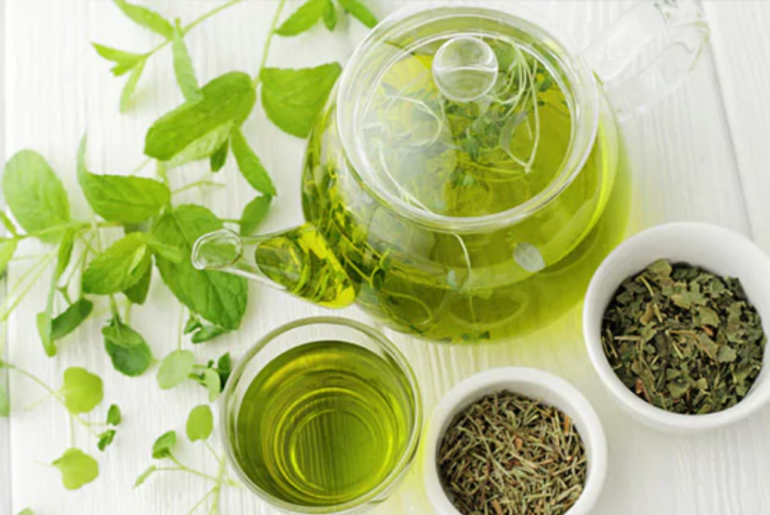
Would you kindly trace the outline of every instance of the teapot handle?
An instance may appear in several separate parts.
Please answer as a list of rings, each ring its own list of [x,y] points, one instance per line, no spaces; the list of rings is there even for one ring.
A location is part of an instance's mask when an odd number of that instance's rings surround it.
[[[204,271],[217,271],[238,275],[281,290],[318,305],[329,308],[344,308],[354,303],[356,296],[356,286],[318,229],[310,223],[286,231],[253,237],[242,237],[230,230],[223,229],[201,236],[196,242],[192,250],[192,261],[195,268]]]
[[[710,32],[703,13],[695,0],[645,0],[630,9],[583,52],[587,60],[603,84],[605,92],[621,121],[643,113],[658,101],[673,92],[689,74],[708,44]]]

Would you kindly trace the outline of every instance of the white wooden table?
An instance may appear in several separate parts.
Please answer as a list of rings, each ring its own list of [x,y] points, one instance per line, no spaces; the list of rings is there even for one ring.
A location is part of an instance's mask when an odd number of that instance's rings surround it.
[[[691,220],[716,223],[746,234],[770,253],[770,111],[770,67],[770,2],[759,0],[703,1],[714,34],[711,48],[685,86],[643,118],[630,121],[624,126],[635,173],[633,231],[666,221]],[[167,429],[183,430],[186,415],[194,405],[205,402],[205,392],[194,384],[163,393],[156,386],[154,371],[137,380],[114,374],[98,332],[106,315],[96,317],[63,342],[58,359],[45,358],[34,327],[34,317],[44,303],[48,282],[44,277],[7,325],[9,360],[58,385],[64,369],[75,364],[103,374],[107,402],[118,402],[126,417],[114,447],[100,457],[100,479],[75,493],[64,492],[56,471],[45,466],[74,442],[93,451],[93,440],[77,427],[72,435],[66,412],[52,402],[27,412],[22,409],[43,395],[36,387],[17,375],[9,379],[15,410],[10,421],[0,420],[0,515],[13,515],[30,506],[37,515],[184,515],[206,491],[202,479],[170,474],[156,477],[138,491],[131,488],[137,475],[150,464],[149,450],[154,439]],[[596,515],[767,515],[770,508],[770,409],[732,428],[697,437],[668,436],[640,427],[619,409],[601,387],[589,364],[580,336],[578,309],[556,325],[519,343],[476,347],[442,347],[393,336],[417,369],[428,411],[453,384],[477,371],[500,365],[532,366],[552,371],[575,383],[595,405],[605,425],[611,450],[610,473]],[[150,49],[158,39],[126,20],[108,0],[5,0],[6,156],[26,147],[41,151],[63,178],[79,214],[86,211],[73,174],[77,142],[86,129],[90,130],[90,167],[100,173],[127,173],[142,161],[142,140],[149,123],[182,99],[173,81],[168,53],[153,59],[140,87],[138,110],[122,117],[116,112],[122,81],[114,79],[88,44],[97,41],[127,49]],[[221,15],[190,35],[191,52],[202,81],[233,69],[255,72],[275,1],[252,0]],[[304,143],[278,131],[257,111],[244,128],[275,179],[281,196],[264,229],[275,229],[300,222],[299,173]],[[243,330],[193,350],[201,357],[216,356],[228,350],[238,356],[263,333],[283,323],[322,311],[276,292],[254,288]],[[276,39],[269,63],[282,67],[303,66],[335,60],[344,62],[366,31],[354,21],[332,36],[320,27],[297,39]],[[579,45],[586,44],[629,5],[627,1],[554,0],[533,2],[534,7],[570,33]],[[181,309],[156,277],[148,306],[134,310],[133,321],[160,358],[175,348]],[[394,497],[376,510],[378,514],[430,514],[416,466]],[[222,217],[236,218],[250,194],[228,166],[228,188],[189,199],[206,201]],[[222,513],[229,515],[271,514],[275,512],[244,492],[233,489],[225,492]],[[169,0],[150,2],[161,12],[188,20],[218,4],[219,0]],[[210,471],[216,466],[200,445],[182,444],[182,458]],[[409,1],[369,0],[380,16]],[[10,282],[24,269],[20,262],[10,268]],[[186,183],[204,169],[184,170]],[[23,253],[41,252],[42,248],[30,243]],[[364,320],[355,309],[344,314]]]

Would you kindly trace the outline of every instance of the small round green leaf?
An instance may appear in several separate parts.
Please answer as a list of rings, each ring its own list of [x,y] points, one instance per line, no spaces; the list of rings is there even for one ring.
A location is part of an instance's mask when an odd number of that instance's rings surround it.
[[[214,421],[212,411],[208,405],[200,405],[192,410],[188,418],[186,426],[186,431],[188,438],[191,442],[202,440],[207,440],[211,435],[213,431]]]
[[[203,373],[203,380],[209,394],[209,402],[215,402],[221,391],[221,379],[219,374],[214,370],[210,369],[206,369]]]
[[[64,373],[64,382],[61,390],[66,408],[73,414],[88,413],[103,401],[103,384],[100,377],[82,368],[76,367],[68,368]]]
[[[171,456],[172,449],[176,446],[177,440],[177,435],[175,431],[169,431],[157,439],[153,445],[152,456],[155,459],[162,459]]]
[[[160,387],[165,390],[174,388],[186,380],[192,371],[195,364],[195,357],[193,353],[189,351],[179,350],[168,355],[163,361],[158,371],[157,380]]]
[[[17,515],[35,515],[33,511],[31,509],[27,508],[23,510]]]
[[[60,471],[64,487],[68,490],[76,490],[93,481],[99,476],[99,466],[97,461],[90,456],[75,448],[70,448],[58,459],[51,464]]]
[[[109,409],[107,416],[107,424],[113,426],[118,426],[122,421],[122,414],[120,409],[118,405],[112,404]]]

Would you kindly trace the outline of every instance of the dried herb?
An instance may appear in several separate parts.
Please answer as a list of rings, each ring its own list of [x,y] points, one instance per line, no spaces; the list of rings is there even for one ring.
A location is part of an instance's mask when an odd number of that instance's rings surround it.
[[[602,330],[602,344],[610,364],[623,383],[640,397],[660,408],[681,414],[705,414],[720,411],[735,405],[746,396],[761,370],[766,340],[760,316],[749,301],[738,279],[720,277],[696,266],[659,260],[622,284],[605,312]]]
[[[443,437],[437,459],[443,485],[453,504],[464,515],[560,515],[566,513],[575,503],[582,493],[587,473],[587,460],[584,445],[570,418],[557,409],[516,393],[503,391],[484,397],[467,408],[454,419]]]

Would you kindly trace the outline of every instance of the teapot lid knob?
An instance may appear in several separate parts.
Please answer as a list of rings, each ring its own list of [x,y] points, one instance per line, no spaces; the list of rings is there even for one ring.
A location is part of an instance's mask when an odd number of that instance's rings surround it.
[[[461,102],[468,102],[476,100],[487,94],[495,85],[498,75],[498,61],[493,49],[484,41],[476,37],[464,36],[458,36],[447,41],[436,52],[432,68],[434,81],[441,92],[449,99]]]

